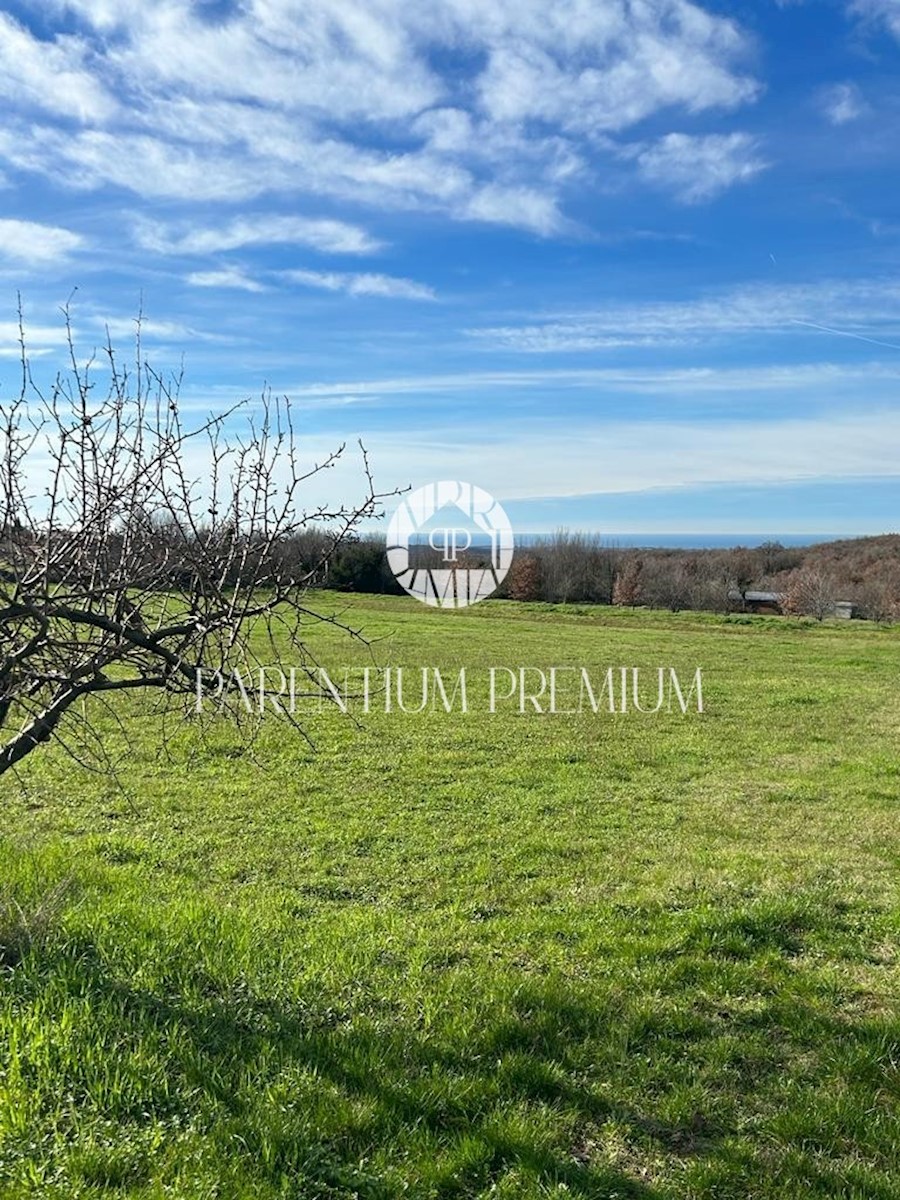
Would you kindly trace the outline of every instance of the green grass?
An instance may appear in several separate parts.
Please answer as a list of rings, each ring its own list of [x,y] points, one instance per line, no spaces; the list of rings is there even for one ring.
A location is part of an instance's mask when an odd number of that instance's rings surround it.
[[[896,1197],[900,1192],[900,1024],[897,1011],[900,920],[900,634],[869,625],[486,603],[463,613],[432,612],[408,600],[356,598],[350,614],[373,637],[378,661],[483,672],[488,665],[703,667],[706,712],[647,715],[429,714],[314,715],[308,724],[316,752],[278,721],[265,721],[251,762],[230,726],[175,726],[161,755],[157,723],[136,701],[128,718],[131,748],[103,713],[120,778],[77,769],[56,749],[33,755],[21,780],[3,779],[0,882],[0,1196],[301,1200],[586,1197]],[[368,662],[365,650],[322,628],[310,634],[329,665]]]

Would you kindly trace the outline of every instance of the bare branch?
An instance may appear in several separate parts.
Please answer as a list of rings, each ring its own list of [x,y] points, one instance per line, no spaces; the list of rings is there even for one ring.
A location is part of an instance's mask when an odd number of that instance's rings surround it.
[[[334,552],[382,507],[362,445],[362,498],[348,506],[302,505],[302,499],[345,453],[342,445],[312,467],[304,467],[290,403],[266,390],[256,403],[247,400],[190,427],[181,419],[180,376],[165,378],[147,364],[142,350],[142,313],[136,321],[134,364],[122,366],[108,334],[102,353],[108,373],[104,391],[97,390],[96,353],[84,360],[77,353],[69,304],[63,307],[69,366],[43,391],[32,377],[20,304],[21,384],[12,401],[0,401],[0,774],[16,766],[39,745],[55,737],[87,698],[143,689],[161,694],[168,709],[191,711],[198,684],[262,665],[257,646],[309,659],[299,624],[315,618],[349,629],[338,618],[320,615],[307,602],[308,585],[321,579]]]

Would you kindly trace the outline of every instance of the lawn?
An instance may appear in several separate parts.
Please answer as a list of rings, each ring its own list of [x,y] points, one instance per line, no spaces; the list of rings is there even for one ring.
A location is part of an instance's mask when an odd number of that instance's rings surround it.
[[[162,729],[150,704],[128,699],[120,729],[111,713],[96,713],[112,760],[105,772],[78,767],[57,748],[33,754],[20,778],[3,777],[0,825],[0,1196],[290,1200],[588,1197],[683,1198],[900,1196],[900,822],[900,632],[879,626],[488,602],[458,613],[431,611],[409,599],[327,596],[317,601],[365,630],[370,648],[324,626],[310,628],[310,644],[333,673],[368,663],[469,673],[474,688],[470,712],[324,711],[305,718],[312,746],[273,713],[263,721],[251,756],[230,724],[183,721]],[[483,682],[490,667],[673,667],[686,678],[702,667],[704,711],[539,713],[510,703],[486,712]]]

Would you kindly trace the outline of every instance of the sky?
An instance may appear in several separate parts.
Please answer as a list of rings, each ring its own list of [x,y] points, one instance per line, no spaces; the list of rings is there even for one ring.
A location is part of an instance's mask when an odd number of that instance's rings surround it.
[[[18,388],[17,294],[21,294],[33,371],[52,374],[63,359],[65,302],[84,358],[109,335],[127,355],[140,311],[143,348],[155,370],[184,370],[183,405],[202,414],[271,388],[292,398],[310,462],[346,441],[348,461],[326,481],[350,500],[361,481],[356,441],[364,440],[379,491],[447,478],[471,481],[501,499],[519,533],[545,531],[866,534],[900,529],[900,0],[420,0],[0,0],[0,403]]]

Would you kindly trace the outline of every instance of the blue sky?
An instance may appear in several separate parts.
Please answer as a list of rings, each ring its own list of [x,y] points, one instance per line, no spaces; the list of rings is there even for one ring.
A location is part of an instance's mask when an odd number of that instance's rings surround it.
[[[84,355],[109,332],[126,349],[142,302],[144,347],[158,370],[185,364],[184,402],[204,411],[270,386],[295,401],[311,459],[340,441],[364,438],[381,489],[460,477],[500,497],[520,532],[566,526],[616,532],[876,533],[900,527],[900,0],[631,0],[421,0],[0,0],[0,389],[16,386],[16,290],[22,291],[35,370],[52,372],[62,353],[59,308],[74,289],[73,326]],[[358,486],[357,463],[328,476],[329,490]]]

